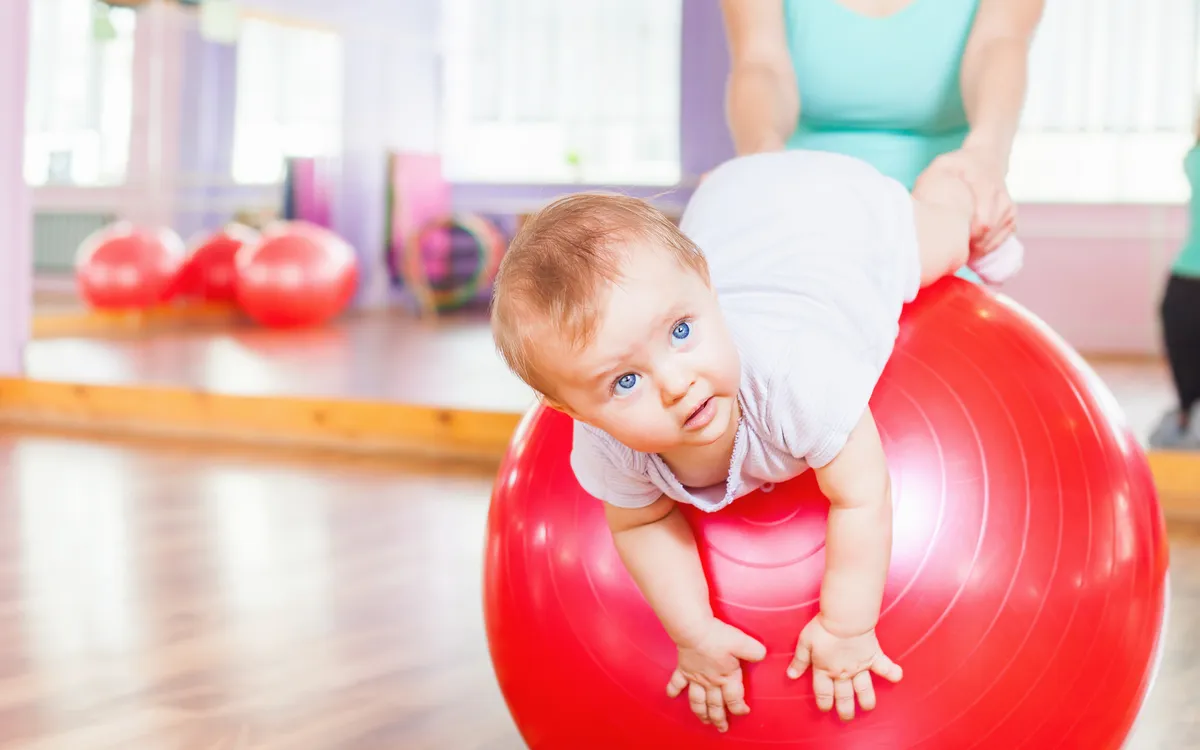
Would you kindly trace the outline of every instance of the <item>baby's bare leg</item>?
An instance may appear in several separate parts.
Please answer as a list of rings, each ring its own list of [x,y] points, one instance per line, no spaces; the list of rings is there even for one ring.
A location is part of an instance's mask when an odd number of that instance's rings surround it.
[[[969,255],[971,221],[974,208],[974,197],[966,182],[948,170],[936,170],[923,173],[914,186],[912,193],[921,267],[921,287],[926,286],[943,277],[954,273],[967,262]]]

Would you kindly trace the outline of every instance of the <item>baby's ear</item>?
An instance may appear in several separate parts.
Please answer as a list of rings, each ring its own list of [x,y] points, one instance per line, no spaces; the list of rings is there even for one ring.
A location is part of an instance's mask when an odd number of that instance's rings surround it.
[[[544,394],[537,393],[537,400],[545,407],[556,410],[574,419],[578,416],[567,406]]]

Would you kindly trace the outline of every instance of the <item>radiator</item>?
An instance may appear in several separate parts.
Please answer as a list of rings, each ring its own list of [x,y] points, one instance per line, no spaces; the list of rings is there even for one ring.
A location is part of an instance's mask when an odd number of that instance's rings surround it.
[[[115,220],[115,216],[111,214],[91,212],[63,212],[39,211],[34,213],[33,230],[33,244],[34,272],[51,273],[72,272],[77,248],[87,236]]]

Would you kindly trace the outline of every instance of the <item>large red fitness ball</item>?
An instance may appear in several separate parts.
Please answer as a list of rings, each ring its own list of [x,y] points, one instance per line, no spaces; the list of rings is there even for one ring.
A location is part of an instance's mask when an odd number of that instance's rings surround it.
[[[233,303],[236,299],[236,280],[235,257],[239,250],[258,241],[258,233],[248,226],[234,222],[215,232],[203,235],[194,243],[181,271],[176,293],[179,297],[210,302]]]
[[[85,302],[94,308],[112,310],[142,309],[164,302],[171,296],[176,279],[186,254],[185,246],[177,234],[169,229],[150,229],[122,220],[98,230],[83,241],[77,251],[75,262],[77,286]]]
[[[1128,734],[1150,685],[1162,639],[1167,570],[1164,527],[1147,463],[1106,388],[1066,345],[1015,304],[954,278],[929,288],[904,312],[897,349],[871,401],[883,438],[894,482],[894,548],[878,635],[884,648],[905,670],[897,686],[875,679],[879,706],[847,723],[816,709],[810,679],[790,682],[784,674],[800,630],[817,611],[827,506],[810,472],[709,515],[689,509],[717,615],[767,644],[768,657],[744,669],[750,715],[731,718],[727,734],[698,723],[684,697],[668,700],[664,687],[676,662],[676,650],[638,591],[614,549],[599,502],[579,489],[568,464],[571,422],[558,412],[535,410],[522,422],[498,477],[488,520],[485,580],[486,629],[496,675],[517,726],[533,750],[601,750],[645,748],[752,750],[921,748],[930,750],[1078,748],[1116,750]]]
[[[265,326],[278,327],[307,326],[323,323],[340,313],[351,299],[356,289],[358,269],[357,259],[353,249],[332,231],[303,222],[282,222],[266,227],[259,242],[243,247],[236,256],[238,304],[249,316]]]

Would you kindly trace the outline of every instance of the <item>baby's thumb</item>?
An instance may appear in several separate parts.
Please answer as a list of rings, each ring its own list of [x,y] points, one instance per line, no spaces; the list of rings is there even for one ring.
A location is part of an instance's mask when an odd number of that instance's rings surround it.
[[[733,653],[740,659],[752,662],[758,662],[765,658],[766,654],[766,647],[756,640],[747,635],[743,634],[742,639]]]

